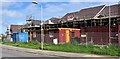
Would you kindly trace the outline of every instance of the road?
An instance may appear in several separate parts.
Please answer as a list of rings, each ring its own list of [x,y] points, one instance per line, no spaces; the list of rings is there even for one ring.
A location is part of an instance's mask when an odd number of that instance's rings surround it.
[[[53,56],[43,55],[32,53],[24,52],[20,51],[16,51],[8,49],[2,49],[2,57],[55,57]]]
[[[57,58],[62,59],[62,57],[52,56],[45,55],[32,53],[27,52],[17,51],[8,49],[4,49],[3,47],[2,52],[2,56],[3,58],[1,59],[46,59],[53,58],[51,59]]]

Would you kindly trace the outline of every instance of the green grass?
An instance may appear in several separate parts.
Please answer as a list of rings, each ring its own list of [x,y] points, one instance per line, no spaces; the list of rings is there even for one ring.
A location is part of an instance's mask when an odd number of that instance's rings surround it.
[[[25,42],[2,42],[2,44],[11,45],[13,46],[26,48],[39,49],[40,47],[40,43],[38,42],[30,42],[32,43],[28,42],[29,43]]]
[[[90,44],[86,46],[85,45],[81,45],[75,44],[66,43],[64,44],[60,44],[56,45],[52,44],[44,44],[44,50],[48,50],[59,51],[67,52],[82,53],[92,54],[107,55],[116,56],[120,56],[120,47],[119,49],[118,45],[113,45],[106,47],[108,46],[105,46],[101,48],[97,46],[94,46]],[[18,43],[12,42],[2,42],[2,44],[5,44],[19,47],[28,48],[36,49],[40,49],[40,43],[36,41],[31,42],[27,43],[17,42]]]

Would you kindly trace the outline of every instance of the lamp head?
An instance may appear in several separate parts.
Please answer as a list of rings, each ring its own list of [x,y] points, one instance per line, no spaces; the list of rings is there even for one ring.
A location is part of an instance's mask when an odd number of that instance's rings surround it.
[[[31,2],[34,4],[38,4],[38,2],[36,1]]]

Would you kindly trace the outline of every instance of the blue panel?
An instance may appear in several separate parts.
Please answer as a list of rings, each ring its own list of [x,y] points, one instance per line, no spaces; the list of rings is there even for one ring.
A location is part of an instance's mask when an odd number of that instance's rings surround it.
[[[13,38],[13,42],[16,42],[16,34],[18,33],[13,33],[12,38]]]
[[[17,41],[22,42],[27,42],[28,40],[28,32],[19,32],[18,35],[19,40]]]
[[[16,32],[16,42],[19,42],[18,32],[17,34]]]

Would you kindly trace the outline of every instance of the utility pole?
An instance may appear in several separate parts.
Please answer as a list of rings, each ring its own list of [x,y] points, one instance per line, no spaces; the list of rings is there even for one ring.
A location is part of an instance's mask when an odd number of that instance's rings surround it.
[[[111,17],[111,13],[110,4],[109,6],[109,45],[111,45],[111,20],[110,15]]]

